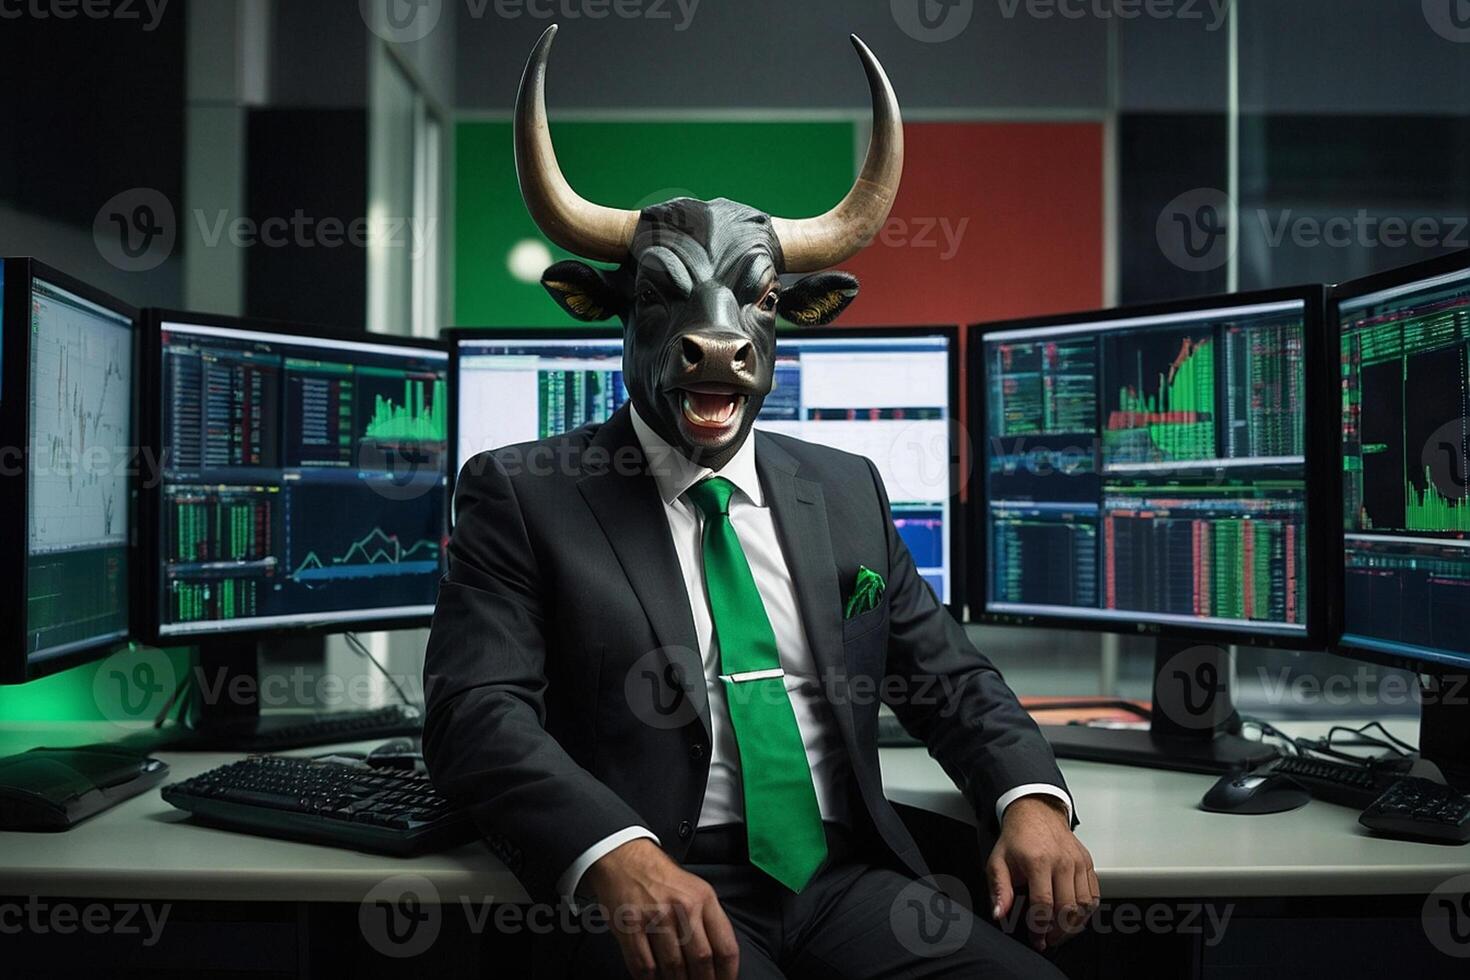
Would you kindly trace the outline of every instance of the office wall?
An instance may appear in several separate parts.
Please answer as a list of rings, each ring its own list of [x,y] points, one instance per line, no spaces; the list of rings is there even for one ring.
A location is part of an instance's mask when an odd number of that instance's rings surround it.
[[[906,175],[891,218],[869,247],[844,265],[864,283],[843,324],[956,323],[1097,306],[1103,293],[1103,139],[1101,126],[1089,123],[917,123],[906,126]],[[560,159],[571,183],[584,196],[613,207],[638,207],[683,194],[729,197],[792,218],[823,212],[847,191],[866,143],[866,130],[846,122],[609,122],[558,122],[553,128]],[[546,243],[527,215],[516,185],[509,122],[462,122],[457,133],[456,322],[462,325],[540,326],[573,324],[535,282],[516,278],[509,266],[512,250],[525,241]]]
[[[999,122],[995,123],[918,123],[907,126],[904,180],[890,220],[873,244],[843,265],[863,281],[862,293],[842,322],[849,324],[966,323],[1096,307],[1103,303],[1104,197],[1103,126],[1093,123]]]
[[[565,122],[552,125],[558,156],[569,181],[586,197],[609,206],[635,208],[677,196],[728,197],[776,212],[794,215],[818,213],[840,198],[851,180],[854,136],[852,124],[839,122]],[[477,326],[537,326],[574,323],[540,287],[534,266],[528,280],[515,277],[509,266],[511,249],[528,240],[546,244],[522,204],[515,174],[511,123],[465,121],[456,126],[456,323]],[[554,259],[569,257],[561,249],[552,249]]]
[[[509,110],[530,47],[553,19],[560,24],[548,87],[551,102],[570,109],[662,109],[757,108],[765,110],[862,109],[868,94],[848,34],[858,33],[881,59],[905,107],[915,111],[1102,111],[1107,98],[1108,22],[1094,17],[1037,19],[1026,14],[1025,4],[982,2],[959,4],[951,25],[963,28],[942,42],[899,24],[889,0],[665,0],[626,4],[640,16],[576,17],[565,13],[579,5],[513,0],[470,0],[457,4],[457,94],[462,111]]]

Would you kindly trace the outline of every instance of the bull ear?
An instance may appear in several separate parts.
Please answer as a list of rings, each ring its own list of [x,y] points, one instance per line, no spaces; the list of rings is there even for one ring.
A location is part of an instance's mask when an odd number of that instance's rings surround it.
[[[554,264],[544,272],[540,282],[555,301],[574,318],[587,322],[600,321],[622,315],[626,302],[603,272],[579,261],[568,260]]]
[[[778,312],[784,319],[798,326],[818,326],[827,324],[841,314],[857,295],[859,288],[858,279],[844,272],[828,271],[807,276],[781,290],[778,305]]]

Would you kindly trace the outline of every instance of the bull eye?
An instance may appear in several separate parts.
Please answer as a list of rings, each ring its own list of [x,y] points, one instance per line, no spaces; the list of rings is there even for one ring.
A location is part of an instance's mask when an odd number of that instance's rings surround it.
[[[661,297],[657,290],[650,285],[646,284],[639,287],[637,294],[637,300],[640,305],[645,306],[649,306],[660,302]]]
[[[774,312],[777,308],[779,300],[779,290],[773,287],[765,293],[757,305],[760,310],[767,312]]]

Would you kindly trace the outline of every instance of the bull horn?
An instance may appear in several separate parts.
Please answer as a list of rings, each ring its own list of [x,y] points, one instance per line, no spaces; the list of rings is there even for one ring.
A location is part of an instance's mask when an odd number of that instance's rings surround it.
[[[867,245],[885,223],[896,198],[903,165],[904,141],[900,109],[892,87],[880,63],[861,39],[854,34],[851,39],[859,54],[870,86],[873,109],[872,135],[863,168],[845,198],[824,215],[805,219],[773,218],[773,228],[783,254],[786,272],[808,272],[828,268],[846,260]]]
[[[558,28],[553,24],[543,33],[526,64],[517,99],[514,128],[515,159],[520,190],[531,217],[550,240],[570,252],[594,260],[619,263],[628,255],[640,212],[604,207],[582,198],[570,187],[559,166],[550,136],[545,104],[545,78],[549,52]]]

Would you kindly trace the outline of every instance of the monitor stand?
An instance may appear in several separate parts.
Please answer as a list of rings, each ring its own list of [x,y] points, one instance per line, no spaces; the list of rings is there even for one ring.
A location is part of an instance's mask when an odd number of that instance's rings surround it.
[[[1058,758],[1114,763],[1164,769],[1215,774],[1266,763],[1280,755],[1275,747],[1237,735],[1240,723],[1228,686],[1232,675],[1229,652],[1215,645],[1160,639],[1156,641],[1151,718],[1148,730],[1103,728],[1084,725],[1041,726]]]
[[[1420,725],[1419,757],[1435,764],[1443,775],[1447,784],[1463,792],[1470,792],[1470,674],[1442,673],[1428,676],[1428,685],[1424,691]]]
[[[262,711],[257,642],[254,638],[214,637],[199,643],[178,725],[169,727],[163,739],[171,749],[265,751],[420,734],[422,713],[412,706],[398,705],[368,710]]]

